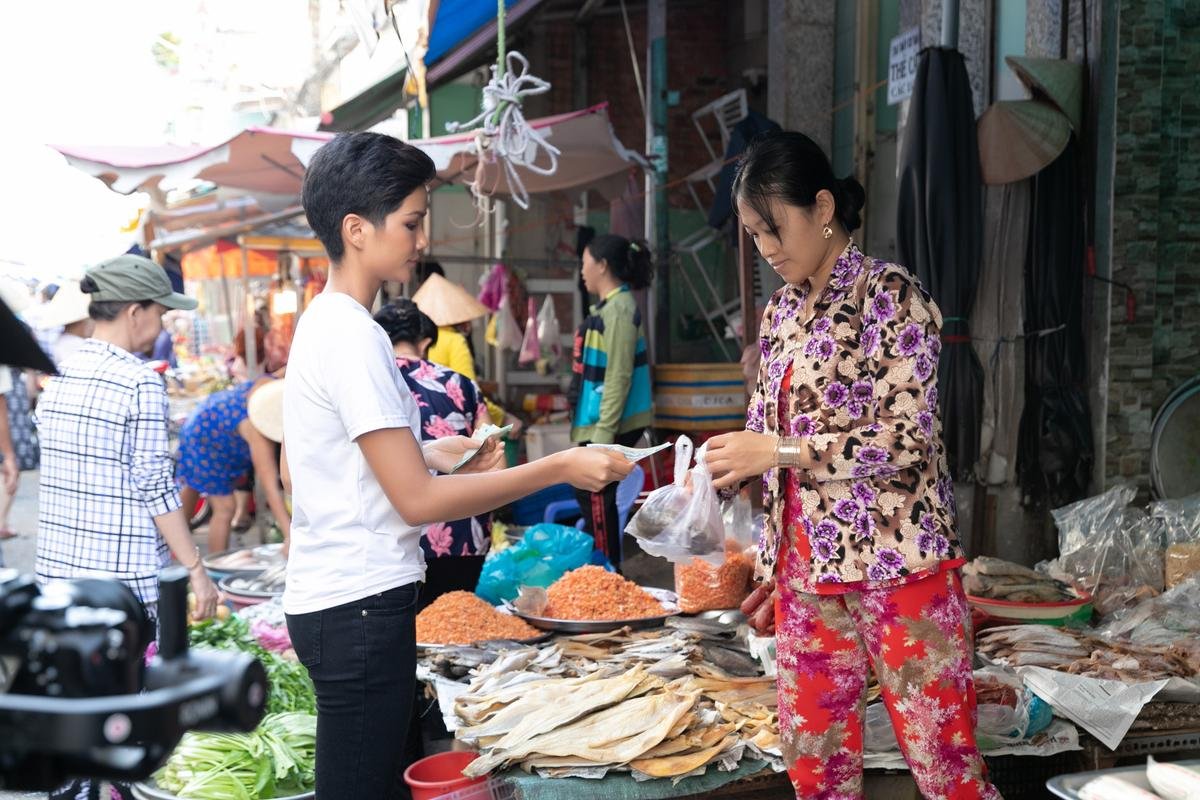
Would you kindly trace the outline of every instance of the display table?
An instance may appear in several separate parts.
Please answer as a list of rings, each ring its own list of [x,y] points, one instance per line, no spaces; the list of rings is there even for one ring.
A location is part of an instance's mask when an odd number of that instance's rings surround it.
[[[511,770],[495,777],[503,787],[512,787],[514,800],[664,800],[668,798],[723,798],[727,800],[776,800],[790,800],[795,797],[785,773],[774,773],[761,761],[745,760],[732,773],[711,769],[701,776],[687,778],[674,785],[671,780],[635,781],[629,774],[612,773],[602,779],[564,778],[547,779],[518,770]]]

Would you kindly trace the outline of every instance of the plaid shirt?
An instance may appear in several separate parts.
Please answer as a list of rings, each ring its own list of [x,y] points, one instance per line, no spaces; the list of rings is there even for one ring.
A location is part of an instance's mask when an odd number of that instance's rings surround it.
[[[37,407],[36,417],[42,449],[36,570],[40,581],[109,575],[126,583],[146,604],[158,600],[157,572],[168,563],[168,549],[153,520],[180,507],[167,435],[167,398],[160,377],[127,351],[93,338],[58,368],[61,374],[50,381]]]

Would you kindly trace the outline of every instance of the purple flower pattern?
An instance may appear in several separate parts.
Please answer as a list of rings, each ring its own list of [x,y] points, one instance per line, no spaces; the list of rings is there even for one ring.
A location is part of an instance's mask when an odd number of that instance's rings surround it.
[[[933,303],[906,270],[867,258],[852,244],[841,257],[810,315],[800,316],[810,290],[809,284],[783,287],[772,299],[759,336],[764,365],[746,417],[748,430],[804,437],[813,443],[813,470],[769,470],[765,476],[767,522],[761,537],[759,573],[772,574],[781,547],[791,534],[803,538],[810,561],[792,577],[792,585],[804,591],[896,585],[931,573],[941,561],[962,557],[956,534],[937,410],[936,363],[940,317]],[[909,537],[897,535],[918,503],[925,509],[934,528]],[[846,363],[862,366],[847,374]]]

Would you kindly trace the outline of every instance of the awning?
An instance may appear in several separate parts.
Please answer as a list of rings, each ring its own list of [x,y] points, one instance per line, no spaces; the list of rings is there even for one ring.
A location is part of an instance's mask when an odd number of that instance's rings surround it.
[[[454,78],[494,47],[497,33],[496,14],[497,4],[491,0],[440,0],[425,59],[427,88],[431,89]],[[322,116],[320,131],[364,130],[392,116],[405,102],[403,90],[406,78],[406,66],[402,67]],[[506,30],[510,30],[540,4],[544,0],[507,0]]]
[[[242,275],[242,260],[241,249],[238,245],[226,240],[222,240],[216,243],[185,254],[181,260],[183,276],[187,281],[196,281],[220,278],[240,279]],[[278,271],[278,260],[275,252],[252,249],[247,249],[248,273],[250,277],[274,277]]]
[[[336,134],[330,133],[302,133],[255,126],[214,147],[89,147],[55,146],[73,166],[108,183],[116,192],[128,193],[157,186],[162,180],[204,179],[226,188],[298,196],[306,166],[316,150]],[[638,154],[625,148],[613,132],[605,103],[585,110],[531,120],[531,126],[547,135],[548,140],[561,150],[555,175],[545,176],[523,170],[522,177],[530,194],[591,187],[612,198],[622,192],[626,170],[645,164]],[[477,161],[469,152],[475,134],[464,133],[411,142],[432,156],[441,182],[465,184],[472,179]],[[484,186],[498,194],[507,194],[507,184],[498,165],[485,165]]]

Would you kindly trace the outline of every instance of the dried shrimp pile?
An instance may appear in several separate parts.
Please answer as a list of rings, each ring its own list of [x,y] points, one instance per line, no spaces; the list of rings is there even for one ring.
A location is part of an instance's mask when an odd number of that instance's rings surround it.
[[[597,566],[588,565],[567,573],[547,590],[548,604],[543,614],[548,618],[566,620],[629,620],[660,616],[664,613],[662,604],[640,587],[620,576]]]
[[[472,593],[464,591],[454,591],[441,596],[416,616],[416,641],[426,644],[464,644],[503,639],[522,641],[538,637],[542,633],[516,617],[502,613]]]

